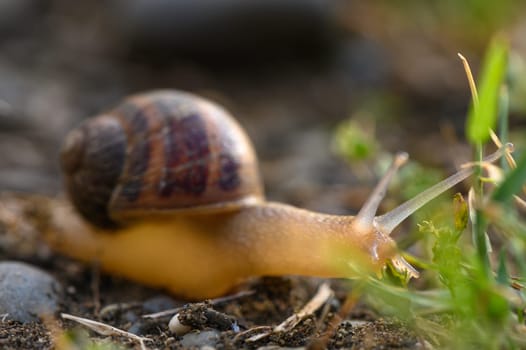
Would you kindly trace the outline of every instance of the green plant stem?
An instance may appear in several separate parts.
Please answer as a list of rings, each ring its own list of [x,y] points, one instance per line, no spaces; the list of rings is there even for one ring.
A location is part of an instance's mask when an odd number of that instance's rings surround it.
[[[490,274],[490,267],[488,253],[488,249],[486,235],[487,222],[484,215],[482,211],[478,210],[476,212],[475,228],[476,240],[476,247],[478,256],[482,267],[485,273],[488,275]]]
[[[476,249],[478,258],[482,268],[487,275],[490,276],[490,267],[486,235],[487,222],[482,211],[476,208],[475,213],[475,219],[473,222],[473,242]],[[483,197],[483,184],[480,179],[482,174],[482,168],[479,166],[475,169],[476,181],[474,188],[477,200]],[[481,143],[477,143],[475,156],[478,163],[482,161],[483,148]]]
[[[499,107],[498,111],[499,135],[500,140],[504,145],[508,139],[509,101],[509,94],[507,86],[503,85],[501,88],[499,96]],[[510,168],[506,160],[506,157],[502,157],[500,162],[502,169],[507,170]]]

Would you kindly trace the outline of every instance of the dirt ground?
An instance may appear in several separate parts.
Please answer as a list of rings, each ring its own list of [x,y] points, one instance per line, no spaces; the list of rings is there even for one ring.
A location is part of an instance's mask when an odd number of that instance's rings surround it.
[[[114,0],[106,10],[87,2],[75,7],[68,1],[7,1],[0,8],[0,207],[24,206],[15,228],[0,217],[0,260],[24,261],[45,270],[58,279],[65,288],[59,312],[95,320],[152,340],[144,342],[148,348],[169,349],[185,348],[182,337],[168,331],[169,315],[150,319],[142,316],[174,308],[187,316],[194,329],[213,336],[215,348],[275,349],[279,347],[377,349],[431,349],[430,340],[396,319],[383,317],[380,311],[352,298],[352,283],[344,280],[328,280],[333,293],[318,309],[285,332],[270,331],[309,303],[324,279],[290,276],[256,279],[239,288],[247,293],[236,297],[189,304],[159,290],[153,290],[101,272],[97,267],[83,264],[54,253],[38,238],[38,229],[31,214],[32,199],[42,195],[64,198],[57,157],[65,133],[85,118],[115,105],[122,97],[134,92],[168,87],[195,92],[225,105],[240,121],[255,144],[268,198],[315,210],[337,214],[357,212],[376,180],[373,161],[354,171],[331,151],[333,134],[338,123],[351,117],[370,120],[384,152],[408,151],[414,159],[449,174],[470,156],[469,147],[461,140],[469,93],[456,52],[465,41],[431,40],[432,33],[402,26],[397,33],[363,20],[370,17],[387,26],[394,26],[379,9],[357,6],[337,17],[332,6],[320,6],[321,1],[290,1],[287,10],[295,13],[297,21],[267,21],[281,4],[272,1],[253,12],[248,4],[235,11],[216,5],[204,12],[215,28],[227,28],[211,34],[194,15],[203,8],[154,8],[167,2],[134,0],[130,6]],[[87,348],[89,340],[140,349],[140,344],[132,338],[100,335],[56,314],[40,322],[23,324],[0,318],[0,348],[7,349]],[[482,46],[472,42],[466,46],[477,66]],[[34,24],[21,29],[19,22]],[[175,35],[183,29],[189,37]],[[248,23],[260,23],[247,29]],[[20,232],[32,232],[21,238]]]
[[[206,345],[226,349],[246,348],[250,349],[265,348],[294,347],[317,349],[361,348],[365,349],[384,348],[421,349],[430,346],[425,336],[415,334],[409,327],[395,318],[384,318],[377,312],[353,297],[351,283],[343,279],[326,280],[317,278],[291,276],[255,278],[240,286],[231,294],[221,298],[190,303],[167,294],[160,290],[150,289],[129,281],[102,273],[96,264],[83,264],[55,253],[48,248],[41,236],[41,200],[33,195],[25,195],[5,193],[0,196],[0,221],[2,250],[0,257],[2,261],[23,261],[46,271],[59,281],[63,289],[59,296],[59,309],[52,315],[43,315],[40,322],[22,323],[10,320],[9,315],[4,315],[0,325],[0,343],[4,349],[57,349],[87,348],[89,344],[98,343],[104,349],[119,345],[134,348],[140,348],[138,341],[131,336],[92,331],[75,321],[67,320],[63,313],[103,323],[145,338],[143,347],[160,349],[201,348]],[[181,323],[191,327],[190,333],[176,334],[169,330],[168,323],[177,312]],[[324,287],[328,292],[304,314],[302,310],[316,298]],[[210,336],[213,340],[192,339],[199,334]],[[299,317],[291,323],[290,317]]]
[[[96,267],[87,266],[63,257],[51,254],[44,260],[30,261],[54,275],[66,288],[59,311],[98,321],[152,340],[144,342],[147,348],[168,349],[186,348],[182,342],[185,336],[176,336],[168,330],[168,322],[175,312],[155,318],[146,318],[142,316],[175,308],[184,316],[185,324],[192,325],[194,335],[200,331],[216,330],[214,334],[217,338],[213,343],[214,348],[231,349],[242,348],[255,349],[259,348],[300,347],[315,349],[329,348],[334,349],[345,348],[368,349],[386,348],[407,349],[423,349],[429,345],[424,337],[418,336],[398,320],[382,318],[379,314],[360,303],[350,308],[345,306],[348,301],[350,286],[345,280],[330,280],[330,286],[334,293],[316,312],[304,318],[292,328],[279,332],[269,332],[276,326],[301,309],[313,296],[323,280],[312,278],[286,277],[257,279],[241,288],[245,293],[228,300],[213,300],[202,303],[186,303],[171,297],[157,290],[151,290],[115,277],[100,274]],[[43,322],[32,322],[24,324],[9,320],[2,321],[0,325],[0,343],[4,349],[50,349],[56,346],[60,349],[86,348],[88,341],[106,345],[110,343],[132,348],[140,348],[136,341],[127,337],[107,336],[88,331],[75,322],[62,319],[58,316],[46,318]],[[270,333],[260,339],[253,337],[263,333]]]

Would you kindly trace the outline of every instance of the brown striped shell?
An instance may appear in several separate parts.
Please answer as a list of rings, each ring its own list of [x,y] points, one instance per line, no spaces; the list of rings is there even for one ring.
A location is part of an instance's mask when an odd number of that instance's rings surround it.
[[[177,91],[160,91],[132,96],[114,109],[87,121],[68,135],[61,152],[61,164],[65,173],[67,190],[78,211],[91,222],[100,226],[109,226],[122,223],[126,218],[139,216],[145,213],[178,211],[199,212],[230,210],[261,200],[263,196],[256,157],[252,145],[242,129],[229,113],[216,104],[194,95]]]

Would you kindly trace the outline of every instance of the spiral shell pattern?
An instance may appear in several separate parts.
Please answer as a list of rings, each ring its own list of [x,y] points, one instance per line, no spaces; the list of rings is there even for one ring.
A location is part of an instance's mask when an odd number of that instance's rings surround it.
[[[184,211],[191,213],[230,210],[261,200],[263,196],[256,157],[252,145],[237,122],[220,106],[197,96],[179,91],[158,91],[132,96],[109,112],[88,120],[68,135],[61,154],[62,166],[66,176],[66,186],[74,204],[83,215],[95,224],[105,226],[123,222],[129,218],[137,218],[145,214]]]

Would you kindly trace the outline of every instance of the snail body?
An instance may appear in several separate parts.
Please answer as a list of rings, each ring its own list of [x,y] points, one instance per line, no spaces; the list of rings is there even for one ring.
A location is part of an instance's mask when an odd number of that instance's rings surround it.
[[[352,261],[364,269],[371,268],[379,270],[387,259],[396,253],[394,243],[389,237],[378,234],[362,239],[345,233],[342,227],[348,227],[353,221],[348,217],[319,214],[278,203],[253,204],[241,210],[223,213],[163,215],[152,220],[145,220],[111,231],[88,225],[66,206],[54,212],[53,222],[61,222],[47,238],[53,247],[65,254],[87,262],[96,261],[106,271],[152,286],[163,288],[177,295],[190,299],[212,298],[224,294],[251,276],[289,275],[293,274],[326,277],[355,276],[343,258],[352,257]],[[376,259],[372,257],[375,245],[381,247]]]
[[[375,214],[389,181],[407,157],[399,155],[357,216],[340,216],[317,213],[279,203],[267,202],[264,197],[253,147],[236,121],[220,106],[194,95],[177,91],[158,91],[132,96],[109,112],[88,120],[66,138],[61,156],[67,190],[80,218],[69,205],[59,206],[51,213],[51,224],[45,235],[48,241],[56,250],[85,261],[97,261],[103,269],[148,285],[164,288],[178,295],[191,299],[211,298],[225,293],[250,276],[295,274],[328,277],[359,277],[364,273],[379,272],[389,261],[397,269],[411,276],[419,275],[399,254],[389,234],[399,223],[432,198],[470,175],[471,169],[463,170],[381,217]]]

